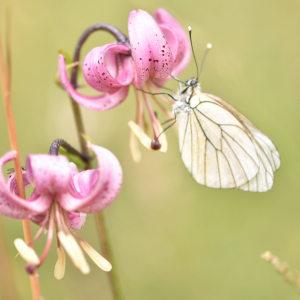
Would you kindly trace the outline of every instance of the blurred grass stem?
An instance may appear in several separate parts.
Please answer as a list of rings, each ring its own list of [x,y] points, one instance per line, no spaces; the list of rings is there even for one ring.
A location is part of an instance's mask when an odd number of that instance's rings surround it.
[[[0,263],[1,267],[0,278],[0,294],[2,298],[1,299],[13,300],[18,299],[17,293],[14,282],[15,281],[11,259],[11,257],[9,254],[6,243],[6,238],[3,226],[3,221],[1,216],[0,221]]]
[[[286,262],[281,262],[280,259],[269,251],[267,251],[260,256],[265,260],[269,262],[273,265],[275,270],[281,275],[282,275],[286,282],[288,283],[295,289],[299,296],[300,296],[300,277],[299,272],[291,270],[289,266],[288,266]]]
[[[0,75],[2,90],[3,98],[6,112],[8,127],[10,144],[12,150],[16,151],[16,155],[14,162],[14,167],[16,175],[17,184],[19,196],[24,199],[26,199],[21,166],[18,146],[15,125],[14,121],[12,105],[10,89],[11,83],[11,75],[10,52],[10,48],[7,44],[7,57],[6,61],[7,65],[5,67],[5,59],[2,50],[2,39],[0,34]],[[31,287],[34,300],[39,300],[41,297],[38,276],[36,273],[30,276]],[[25,240],[28,245],[32,239],[30,224],[29,220],[22,220]]]

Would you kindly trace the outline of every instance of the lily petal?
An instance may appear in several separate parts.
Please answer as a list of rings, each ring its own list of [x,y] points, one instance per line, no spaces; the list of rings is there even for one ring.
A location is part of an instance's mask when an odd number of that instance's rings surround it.
[[[191,55],[191,51],[189,39],[186,30],[184,30],[180,23],[168,12],[164,9],[160,8],[154,12],[154,17],[156,21],[159,25],[168,25],[176,36],[178,40],[178,51],[176,56],[174,56],[175,62],[174,68],[172,74],[172,75],[176,76],[180,74],[187,66],[190,60]],[[169,43],[168,36],[165,37]]]
[[[178,39],[176,35],[176,32],[172,31],[172,30],[168,25],[164,24],[159,24],[159,26],[163,33],[171,49],[173,57],[176,63],[176,60],[175,60],[177,56],[179,44]],[[173,71],[174,73],[174,68]],[[175,65],[174,66],[175,68]]]
[[[149,78],[167,78],[173,70],[174,61],[171,49],[163,33],[153,18],[146,12],[142,10],[134,10],[129,14],[128,25],[128,31],[132,50],[132,54],[136,67],[137,79],[136,86],[139,90]]]
[[[123,102],[126,98],[129,90],[129,86],[119,87],[114,93],[110,94],[103,94],[96,96],[86,96],[79,93],[74,89],[69,80],[67,74],[65,60],[64,56],[59,54],[59,63],[58,65],[60,80],[62,84],[65,89],[74,100],[79,104],[89,109],[101,111],[110,109],[118,105]]]
[[[7,183],[2,172],[2,168],[5,163],[14,159],[15,157],[15,151],[10,151],[0,158],[0,169],[1,167],[0,176],[0,213],[10,218],[17,219],[22,219],[29,218],[35,213],[39,214],[44,212],[48,210],[51,204],[52,200],[52,195],[40,195],[36,194],[32,195],[29,199],[23,199],[16,195],[10,189],[10,187]]]
[[[86,220],[87,215],[84,213],[78,212],[76,213],[72,212],[68,212],[67,215],[68,221],[71,227],[72,228],[78,230],[82,228]]]
[[[68,189],[71,176],[71,171],[68,160],[64,155],[57,156],[42,154],[38,154],[34,155],[28,155],[27,157],[26,168],[28,180],[34,185],[37,193],[40,194],[58,194]]]
[[[85,197],[90,194],[98,179],[99,175],[99,173],[97,169],[92,169],[94,170],[88,170],[79,172],[73,175],[73,182],[75,189],[75,193],[77,194],[78,192],[78,197]]]
[[[68,211],[78,211],[86,213],[94,213],[102,210],[112,203],[120,192],[123,178],[122,169],[118,160],[110,151],[104,148],[88,143],[88,147],[94,151],[98,161],[98,167],[96,170],[98,174],[97,180],[89,194],[83,197],[74,192],[70,191],[73,196],[68,193],[57,196],[57,198],[63,208]],[[84,179],[84,177],[79,177],[77,184],[80,188],[80,190],[89,190],[91,183]]]
[[[127,46],[118,44],[108,44],[101,47],[97,47],[93,49],[88,53],[83,62],[83,67],[82,67],[84,76],[88,84],[97,91],[104,92],[113,93],[117,91],[117,88],[128,85],[132,82],[135,70],[134,68],[133,61],[130,55],[131,51]]]

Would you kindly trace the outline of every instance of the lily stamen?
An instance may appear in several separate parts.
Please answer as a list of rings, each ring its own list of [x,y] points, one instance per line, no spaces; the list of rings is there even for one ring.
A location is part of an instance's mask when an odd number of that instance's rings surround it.
[[[30,245],[30,247],[34,245],[34,244],[43,234],[45,229],[45,225],[41,227],[40,227],[36,234],[32,240],[28,245],[29,247]]]
[[[145,102],[146,108],[147,108],[150,119],[152,126],[154,137],[155,141],[157,138],[157,137],[159,134],[155,129],[154,124],[156,121],[157,120],[151,105],[147,94],[143,93],[143,97]]]
[[[102,256],[90,245],[84,240],[75,232],[74,231],[67,222],[66,223],[66,224],[70,233],[71,234],[76,238],[78,239],[82,248],[89,256],[94,262],[98,267],[107,272],[111,270],[112,269],[112,265]],[[64,216],[66,221],[66,219],[66,213]]]
[[[36,265],[40,263],[40,260],[33,248],[29,247],[22,239],[19,238],[14,241],[14,244],[19,253],[21,257],[29,263],[31,264],[35,264]]]
[[[66,261],[65,258],[65,253],[62,247],[58,247],[57,250],[58,259],[55,265],[54,274],[55,278],[59,280],[63,278],[64,277]]]
[[[139,91],[136,89],[134,89],[136,97],[137,102],[137,106],[136,123],[141,127],[142,127],[143,119],[143,109],[142,100],[141,100]]]

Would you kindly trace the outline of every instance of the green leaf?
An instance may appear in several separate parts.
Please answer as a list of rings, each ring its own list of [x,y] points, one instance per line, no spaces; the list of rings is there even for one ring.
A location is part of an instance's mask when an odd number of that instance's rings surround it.
[[[62,155],[66,156],[70,162],[72,162],[76,165],[80,172],[81,171],[85,169],[85,165],[81,158],[74,154],[68,152],[61,147],[59,149],[59,154]]]

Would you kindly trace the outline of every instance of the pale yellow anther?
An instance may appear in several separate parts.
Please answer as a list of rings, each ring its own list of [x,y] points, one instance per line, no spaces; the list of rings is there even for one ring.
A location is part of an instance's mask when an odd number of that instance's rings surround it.
[[[130,137],[130,148],[133,159],[136,163],[140,162],[141,158],[141,153],[138,146],[138,140],[134,133],[131,130]]]
[[[140,141],[148,150],[152,150],[151,147],[151,142],[152,140],[146,135],[141,127],[134,122],[133,121],[129,121],[128,124],[132,131],[135,135]]]
[[[64,251],[62,247],[58,247],[57,250],[58,259],[57,260],[54,271],[54,277],[59,280],[63,278],[65,273],[65,266],[66,264],[65,255]]]
[[[40,260],[35,251],[26,244],[23,240],[18,238],[14,242],[14,244],[20,255],[20,256],[30,264],[38,265],[40,262]]]
[[[81,246],[83,249],[90,257],[98,267],[107,272],[112,270],[112,265],[102,256],[93,248],[87,243],[85,242],[80,242]]]
[[[74,238],[74,237],[68,234],[67,235],[63,232],[61,230],[58,234],[59,239],[64,248],[75,266],[80,269],[83,274],[87,274],[90,272],[90,268],[84,256],[82,251],[77,243]]]

